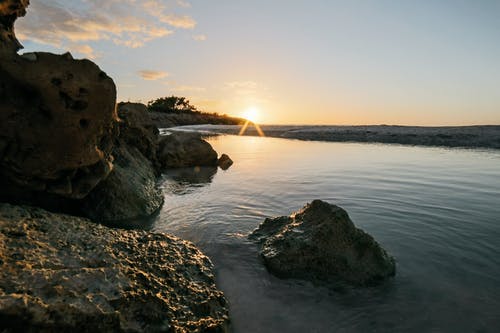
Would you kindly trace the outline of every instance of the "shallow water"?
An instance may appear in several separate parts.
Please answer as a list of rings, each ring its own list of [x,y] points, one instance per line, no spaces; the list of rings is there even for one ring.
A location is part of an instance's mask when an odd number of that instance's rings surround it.
[[[181,170],[165,175],[163,184],[166,202],[154,227],[157,231],[169,232],[196,243],[215,263],[218,285],[230,301],[233,332],[500,332],[500,151],[430,148],[391,145],[317,142],[252,137],[220,136],[209,140],[218,152],[228,153],[236,163],[228,170]],[[374,236],[397,261],[397,277],[379,287],[338,292],[295,280],[281,280],[269,274],[259,260],[256,246],[245,238],[266,217],[288,215],[314,199],[322,199],[345,208],[356,225]]]

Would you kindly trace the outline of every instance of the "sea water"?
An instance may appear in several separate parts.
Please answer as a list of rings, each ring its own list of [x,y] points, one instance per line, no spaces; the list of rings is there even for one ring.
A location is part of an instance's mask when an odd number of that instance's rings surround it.
[[[175,170],[163,176],[162,185],[165,195],[165,204],[154,227],[155,231],[168,232],[192,241],[213,260],[218,285],[230,303],[233,332],[500,332],[500,151],[430,148],[394,145],[314,142],[272,138],[227,136],[210,137],[210,142],[219,153],[226,153],[236,162],[228,171],[194,168]],[[259,259],[257,246],[246,238],[266,217],[288,215],[315,199],[321,199],[345,208],[356,226],[371,234],[397,261],[396,277],[377,287],[337,291],[298,280],[281,280],[269,274]]]

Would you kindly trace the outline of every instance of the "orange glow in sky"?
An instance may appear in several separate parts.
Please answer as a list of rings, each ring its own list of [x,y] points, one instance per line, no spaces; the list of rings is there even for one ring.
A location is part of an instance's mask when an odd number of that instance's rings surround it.
[[[250,1],[185,1],[47,1],[31,1],[27,15],[16,22],[16,35],[25,48],[22,52],[43,51],[59,53],[70,51],[77,58],[90,58],[116,82],[118,101],[144,102],[172,95],[187,97],[199,110],[243,117],[260,124],[348,124],[453,125],[500,124],[500,42],[500,1],[339,1],[335,0],[287,1],[254,0]]]

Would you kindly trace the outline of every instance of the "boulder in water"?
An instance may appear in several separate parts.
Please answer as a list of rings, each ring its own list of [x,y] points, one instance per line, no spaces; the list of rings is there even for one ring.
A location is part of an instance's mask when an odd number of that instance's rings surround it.
[[[284,216],[266,220],[250,235],[250,239],[257,240],[261,245],[260,253],[268,270],[279,277],[288,278],[300,278],[315,281],[324,281],[336,284],[341,283],[363,286],[376,284],[395,274],[395,261],[370,235],[355,227],[345,210],[339,207],[320,200],[315,200],[289,217]]]
[[[156,185],[155,171],[150,161],[136,147],[128,145],[120,139],[115,144],[113,151],[115,157],[114,168],[110,175],[84,198],[80,200],[81,214],[95,221],[106,225],[127,228],[146,227],[152,222],[152,218],[158,213],[164,201],[163,193]]]
[[[158,157],[163,168],[176,168],[202,166],[217,166],[217,153],[208,142],[202,139],[200,134],[196,133],[179,132],[175,132],[161,138],[159,144]]]
[[[229,169],[234,162],[232,160],[227,154],[222,154],[218,160],[218,165],[222,170],[226,170]]]

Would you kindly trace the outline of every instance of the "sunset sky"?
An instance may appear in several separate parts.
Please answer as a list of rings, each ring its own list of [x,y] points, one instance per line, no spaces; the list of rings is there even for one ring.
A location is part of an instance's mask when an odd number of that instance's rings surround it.
[[[32,0],[27,15],[16,23],[16,32],[26,52],[38,50],[60,53],[70,50],[74,56],[91,58],[114,79],[117,85],[119,101],[148,101],[155,98],[174,94],[187,97],[204,111],[241,115],[249,108],[257,109],[259,122],[279,124],[381,124],[436,125],[500,124],[500,0],[399,0],[360,1],[344,0],[119,0],[100,1],[96,0]]]

